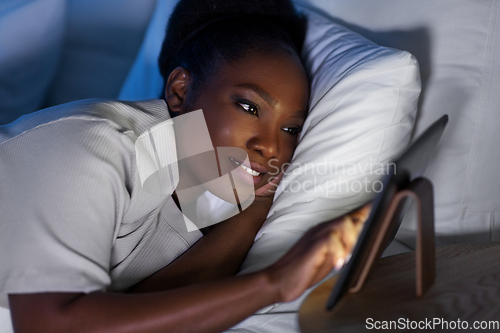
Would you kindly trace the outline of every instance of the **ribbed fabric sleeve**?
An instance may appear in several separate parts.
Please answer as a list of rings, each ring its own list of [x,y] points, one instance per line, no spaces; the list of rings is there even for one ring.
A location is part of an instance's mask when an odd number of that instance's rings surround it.
[[[51,108],[23,117],[11,124],[0,127],[0,306],[8,307],[7,293],[54,292],[87,292],[128,287],[168,264],[195,242],[202,234],[183,235],[170,226],[167,220],[160,218],[160,212],[174,188],[161,195],[143,191],[139,178],[134,143],[140,134],[168,118],[168,111],[164,102],[159,100],[132,103],[114,101],[88,100]],[[175,142],[162,145],[175,155]],[[169,218],[182,219],[182,214],[177,212]],[[168,209],[175,210],[175,205],[169,204]]]

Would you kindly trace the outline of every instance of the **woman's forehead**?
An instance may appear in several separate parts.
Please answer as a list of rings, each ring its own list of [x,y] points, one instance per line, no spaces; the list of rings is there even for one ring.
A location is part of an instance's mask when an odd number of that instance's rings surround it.
[[[213,79],[215,86],[220,87],[251,90],[258,94],[271,105],[286,100],[294,100],[306,105],[309,93],[309,87],[308,78],[304,68],[298,56],[283,52],[265,53],[252,52],[248,55],[235,62],[222,64],[219,67],[217,73]]]

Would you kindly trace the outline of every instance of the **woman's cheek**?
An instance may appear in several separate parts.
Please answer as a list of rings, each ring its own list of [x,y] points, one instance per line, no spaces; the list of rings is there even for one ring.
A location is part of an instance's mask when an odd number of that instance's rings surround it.
[[[241,145],[239,138],[239,133],[241,133],[240,127],[238,122],[226,113],[220,117],[216,119],[207,119],[207,124],[212,141],[214,147],[240,147]]]

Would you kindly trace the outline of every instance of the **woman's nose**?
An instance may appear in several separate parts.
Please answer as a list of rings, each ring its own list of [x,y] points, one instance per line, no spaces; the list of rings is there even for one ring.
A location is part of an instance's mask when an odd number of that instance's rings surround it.
[[[256,152],[266,159],[275,158],[279,155],[279,139],[277,135],[273,135],[272,131],[264,131],[251,137],[247,142],[247,148]]]

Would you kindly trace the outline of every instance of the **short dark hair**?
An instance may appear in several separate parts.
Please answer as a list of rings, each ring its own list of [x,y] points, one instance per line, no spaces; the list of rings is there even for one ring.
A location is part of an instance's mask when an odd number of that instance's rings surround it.
[[[159,68],[165,82],[172,70],[179,66],[184,66],[190,73],[197,89],[213,75],[221,61],[229,62],[236,61],[249,53],[256,52],[271,52],[279,49],[300,55],[305,36],[307,22],[305,16],[298,14],[290,0],[181,0],[176,6],[169,20],[159,59]]]

